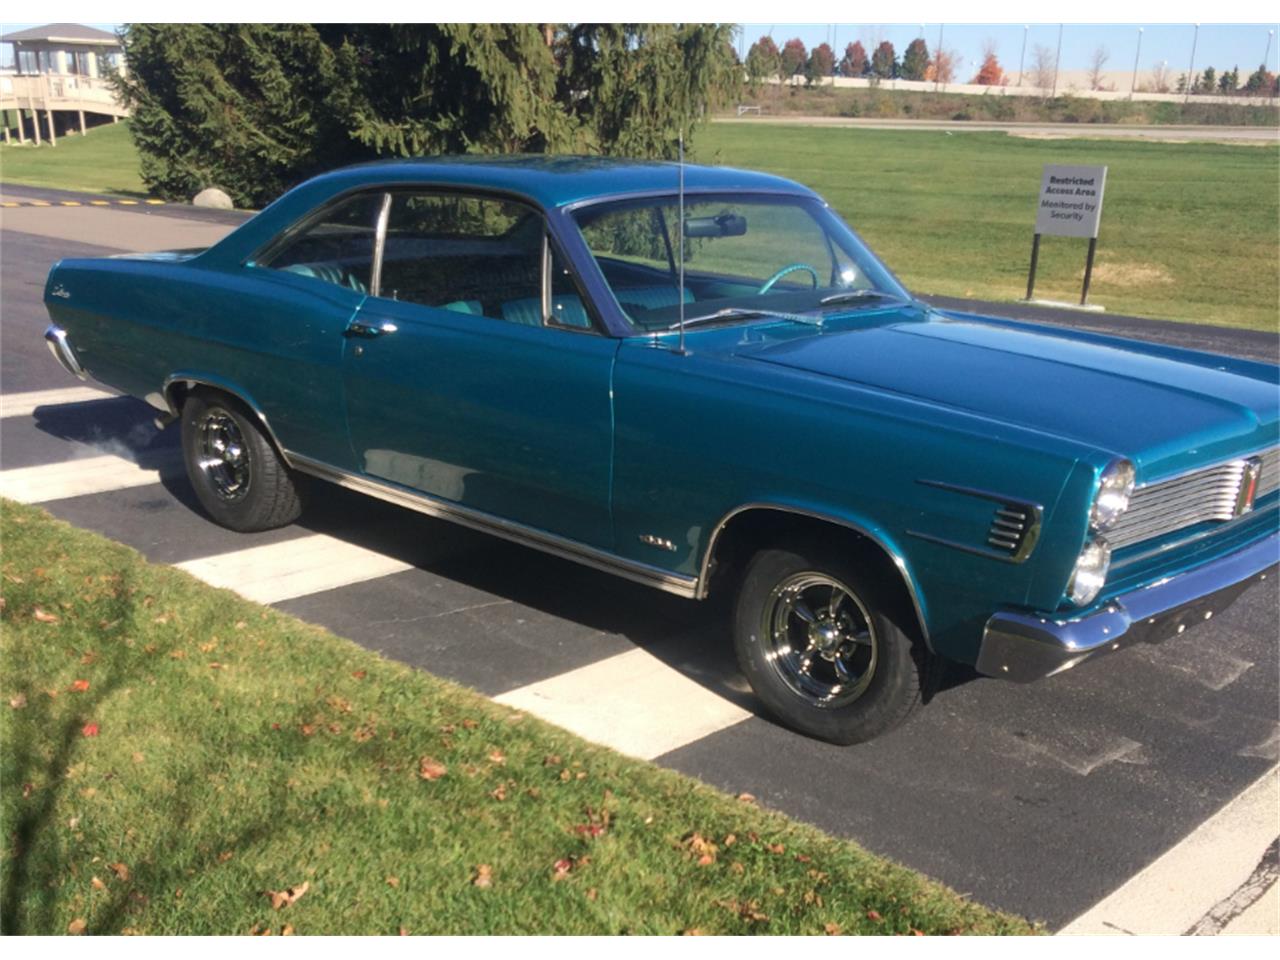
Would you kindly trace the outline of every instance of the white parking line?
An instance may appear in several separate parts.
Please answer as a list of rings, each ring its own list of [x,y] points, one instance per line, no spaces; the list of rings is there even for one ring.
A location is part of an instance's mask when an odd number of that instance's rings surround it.
[[[125,458],[113,455],[90,457],[51,464],[0,471],[0,496],[31,504],[100,493],[158,483],[161,475],[182,472],[181,454],[174,449],[154,456],[154,461],[145,467]]]
[[[532,714],[593,741],[641,759],[652,759],[751,717],[750,712],[716,694],[642,649],[636,649],[497,696],[496,701]]]
[[[1280,833],[1280,766],[1273,768],[1184,839],[1124,885],[1061,930],[1060,935],[1177,935],[1199,931],[1202,921],[1254,879],[1260,861]],[[1240,903],[1239,910],[1246,910],[1250,903]],[[1221,924],[1230,932],[1229,921]]]
[[[260,546],[185,562],[177,566],[211,585],[232,589],[248,599],[263,603],[272,603],[365,581],[410,569],[412,565],[327,535],[317,534],[279,543]]]
[[[69,387],[63,388],[4,395],[0,396],[0,417],[30,416],[37,407],[80,403],[111,398],[116,395],[91,387]]]

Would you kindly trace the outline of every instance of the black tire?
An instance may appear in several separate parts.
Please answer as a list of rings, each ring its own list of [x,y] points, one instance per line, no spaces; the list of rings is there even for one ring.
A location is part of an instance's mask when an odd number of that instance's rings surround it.
[[[757,553],[745,568],[734,613],[734,637],[738,662],[757,696],[776,717],[796,730],[838,745],[869,741],[903,723],[930,693],[937,677],[937,663],[920,641],[913,611],[904,608],[901,587],[876,570],[816,546],[798,551],[770,548]],[[834,616],[830,610],[837,586],[844,597],[834,601]]]
[[[268,530],[289,524],[301,514],[302,503],[292,476],[255,416],[240,402],[226,395],[204,390],[191,393],[183,405],[181,415],[182,449],[187,472],[197,497],[209,516],[222,526],[241,532]],[[235,457],[225,457],[221,451],[235,446]]]

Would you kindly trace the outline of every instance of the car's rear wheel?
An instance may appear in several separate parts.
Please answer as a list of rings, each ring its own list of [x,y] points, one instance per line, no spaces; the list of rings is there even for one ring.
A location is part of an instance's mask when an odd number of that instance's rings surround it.
[[[244,532],[267,530],[288,524],[299,516],[302,506],[298,491],[289,470],[251,412],[232,397],[210,391],[197,391],[188,396],[182,408],[182,446],[187,472],[199,502],[216,522],[231,529]]]
[[[747,565],[736,604],[734,631],[737,658],[749,682],[766,707],[788,725],[807,734],[842,745],[867,741],[901,724],[922,701],[933,675],[933,661],[918,639],[901,602],[900,591],[876,571],[816,547],[804,550],[770,549],[759,551]]]

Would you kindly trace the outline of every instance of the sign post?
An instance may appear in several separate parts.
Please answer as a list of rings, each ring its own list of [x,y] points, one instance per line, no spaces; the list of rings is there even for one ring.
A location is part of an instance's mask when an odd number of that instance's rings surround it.
[[[1045,164],[1040,188],[1028,279],[1026,300],[1033,298],[1041,235],[1089,238],[1080,306],[1087,304],[1099,229],[1107,167]]]

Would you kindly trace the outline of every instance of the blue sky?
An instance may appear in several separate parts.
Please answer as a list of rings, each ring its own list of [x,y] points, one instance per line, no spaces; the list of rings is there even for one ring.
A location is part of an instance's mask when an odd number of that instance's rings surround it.
[[[837,49],[858,38],[871,50],[871,39],[889,39],[900,55],[910,41],[921,33],[921,24],[746,24],[742,24],[743,50],[761,36],[770,33],[779,45],[796,35],[810,48],[829,39],[834,25]],[[1200,27],[1196,50],[1196,71],[1213,64],[1219,71],[1239,65],[1243,77],[1260,64],[1267,46],[1268,30],[1278,29],[1275,23],[1235,25],[1205,24]],[[1106,70],[1124,72],[1132,70],[1136,48],[1138,25],[1096,24],[1068,24],[1063,29],[1062,70],[1085,70],[1096,47],[1105,45],[1110,55]],[[1025,25],[1019,24],[951,24],[944,28],[944,45],[957,51],[963,59],[957,74],[965,78],[977,69],[985,42],[994,40],[999,58],[1006,72],[1017,72]],[[1139,67],[1143,72],[1165,59],[1174,77],[1188,69],[1194,28],[1189,24],[1144,26]],[[1038,44],[1054,49],[1057,43],[1057,24],[1032,24],[1028,33],[1027,54]],[[1270,71],[1280,73],[1280,37],[1273,36],[1268,61]],[[937,45],[938,23],[924,24],[924,36],[931,50]],[[4,24],[5,32],[39,24]],[[114,30],[115,24],[94,24],[101,29]],[[11,47],[4,45],[2,54],[7,62]]]
[[[1246,25],[1203,24],[1199,30],[1195,59],[1197,73],[1209,64],[1221,71],[1239,65],[1242,77],[1255,70],[1262,61],[1267,46],[1268,31],[1277,29],[1275,23]],[[1138,24],[1066,24],[1063,30],[1061,67],[1065,70],[1087,70],[1096,47],[1105,46],[1110,54],[1105,70],[1131,72],[1136,51]],[[994,41],[998,58],[1006,72],[1017,72],[1025,25],[1019,24],[954,24],[944,27],[943,45],[956,50],[963,59],[957,74],[966,77],[976,71],[986,41]],[[1144,72],[1155,63],[1166,59],[1174,77],[1188,69],[1194,30],[1192,24],[1144,26],[1139,67]],[[870,54],[873,38],[891,41],[899,55],[914,38],[921,35],[921,23],[880,25],[835,24],[836,48],[841,52],[848,43],[860,38]],[[829,40],[832,24],[743,24],[744,50],[763,35],[770,33],[779,47],[789,38],[799,37],[808,48]],[[1058,24],[1030,24],[1027,43],[1028,58],[1036,45],[1057,48]],[[1280,39],[1273,36],[1268,57],[1269,69],[1277,73]],[[925,24],[923,35],[931,50],[937,45],[939,24]]]

